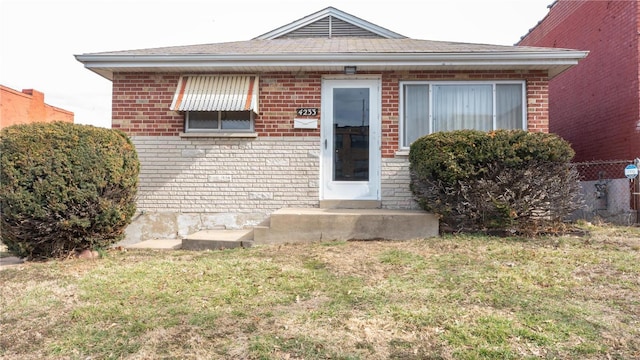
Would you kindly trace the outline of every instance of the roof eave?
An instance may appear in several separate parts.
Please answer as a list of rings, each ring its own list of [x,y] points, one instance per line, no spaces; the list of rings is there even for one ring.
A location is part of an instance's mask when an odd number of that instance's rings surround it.
[[[488,53],[478,52],[456,53],[405,53],[399,54],[377,53],[322,53],[304,54],[212,55],[134,55],[95,54],[76,55],[76,59],[88,69],[112,81],[113,70],[117,69],[125,72],[143,68],[149,71],[163,71],[163,69],[182,69],[186,71],[195,68],[210,68],[214,71],[245,68],[254,70],[262,68],[266,69],[275,67],[284,68],[315,68],[345,66],[353,66],[374,68],[379,67],[418,67],[441,69],[467,67],[494,68],[507,67],[538,67],[542,69],[549,69],[549,76],[553,77],[574,65],[587,56],[588,52],[576,51],[522,52],[492,52]]]

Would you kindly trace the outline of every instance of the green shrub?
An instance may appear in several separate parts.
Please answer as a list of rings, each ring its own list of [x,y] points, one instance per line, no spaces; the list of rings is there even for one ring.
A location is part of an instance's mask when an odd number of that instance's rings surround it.
[[[18,256],[34,259],[66,256],[72,251],[107,247],[121,239],[135,211],[135,201],[139,169],[139,163],[134,146],[124,133],[114,130],[75,124],[58,122],[47,124],[16,125],[3,129],[0,135],[0,182],[1,228],[0,238],[10,251]]]
[[[424,210],[441,214],[444,227],[457,231],[505,230],[514,233],[534,234],[554,230],[574,211],[579,207],[579,184],[578,175],[570,162],[575,154],[568,143],[556,135],[541,133],[532,133],[520,130],[484,132],[469,130],[449,132],[439,132],[420,138],[411,145],[410,153],[411,189],[417,201]]]

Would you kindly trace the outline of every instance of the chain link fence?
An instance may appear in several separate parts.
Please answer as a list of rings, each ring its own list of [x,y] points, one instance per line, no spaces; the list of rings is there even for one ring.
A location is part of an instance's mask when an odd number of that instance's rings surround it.
[[[634,163],[634,160],[613,160],[609,161],[600,161],[575,163],[581,178],[582,197],[584,202],[583,207],[574,214],[574,219],[581,219],[589,221],[601,221],[621,225],[633,225],[638,223],[640,219],[638,214],[640,197],[639,179],[630,180],[625,175],[625,167]]]

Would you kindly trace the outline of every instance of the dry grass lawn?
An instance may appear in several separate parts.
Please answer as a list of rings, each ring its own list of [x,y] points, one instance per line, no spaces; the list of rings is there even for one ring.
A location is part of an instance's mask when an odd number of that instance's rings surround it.
[[[166,251],[104,251],[102,259],[53,261],[6,267],[0,271],[0,357],[7,359],[425,359],[640,359],[640,228],[591,227],[588,235],[533,239],[506,238],[466,235],[401,242],[340,242],[274,246],[211,252]]]

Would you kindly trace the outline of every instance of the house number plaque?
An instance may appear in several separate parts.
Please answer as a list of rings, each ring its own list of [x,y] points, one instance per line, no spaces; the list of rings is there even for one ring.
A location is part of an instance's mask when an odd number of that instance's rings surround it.
[[[298,116],[317,116],[318,114],[318,108],[299,108],[296,110]]]

